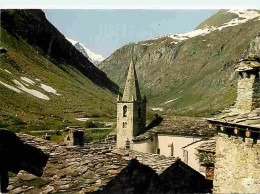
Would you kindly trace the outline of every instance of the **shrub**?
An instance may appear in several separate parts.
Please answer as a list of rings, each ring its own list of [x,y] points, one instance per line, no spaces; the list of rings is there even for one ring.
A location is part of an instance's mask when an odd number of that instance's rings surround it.
[[[56,135],[60,136],[62,134],[60,130],[56,130],[55,133]]]
[[[98,126],[96,124],[91,121],[86,121],[85,123],[85,127],[88,128],[95,128]]]
[[[95,122],[95,123],[91,121],[86,121],[85,123],[85,127],[88,128],[103,128],[104,126],[104,124],[103,123]]]
[[[15,125],[25,125],[27,124],[20,119],[16,117],[13,117],[12,120],[12,124]]]
[[[84,143],[89,143],[93,141],[93,137],[91,136],[84,136]]]
[[[8,124],[5,124],[0,122],[0,128],[4,128],[8,127]]]

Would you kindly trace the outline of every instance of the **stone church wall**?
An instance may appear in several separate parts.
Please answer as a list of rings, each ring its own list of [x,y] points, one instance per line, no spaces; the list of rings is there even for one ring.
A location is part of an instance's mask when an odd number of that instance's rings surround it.
[[[171,151],[172,153],[171,147],[168,146],[171,144],[173,144],[173,155],[174,157],[178,157],[182,159],[183,162],[184,160],[183,155],[183,151],[182,147],[183,147],[195,141],[199,140],[199,138],[185,137],[174,136],[166,135],[158,135],[158,145],[160,149],[160,153],[161,155],[170,156],[172,155]]]
[[[156,154],[157,153],[158,141],[158,137],[159,136],[155,135],[154,136],[148,139],[138,141],[134,141],[133,146],[133,150],[140,152],[147,153],[152,153]]]
[[[214,177],[214,193],[256,193],[260,191],[260,144],[259,139],[256,144],[253,144],[253,140],[249,138],[245,138],[244,142],[242,138],[233,136],[229,137],[224,134],[219,134],[218,137],[216,147],[216,159]]]
[[[133,138],[133,130],[132,132],[133,126],[133,103],[117,103],[117,147],[121,148],[125,148],[126,140],[128,139],[130,142]],[[123,115],[123,106],[127,105],[127,114],[125,118]],[[124,125],[123,127],[123,123],[126,123],[125,127]]]

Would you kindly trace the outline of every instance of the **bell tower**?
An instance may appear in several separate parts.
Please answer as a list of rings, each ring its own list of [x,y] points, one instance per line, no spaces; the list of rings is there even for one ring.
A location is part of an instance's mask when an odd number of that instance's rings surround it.
[[[146,95],[142,99],[141,95],[133,58],[131,58],[128,74],[123,95],[124,97],[118,96],[117,105],[117,148],[131,148],[132,140],[134,137],[139,135],[145,131],[146,121]]]

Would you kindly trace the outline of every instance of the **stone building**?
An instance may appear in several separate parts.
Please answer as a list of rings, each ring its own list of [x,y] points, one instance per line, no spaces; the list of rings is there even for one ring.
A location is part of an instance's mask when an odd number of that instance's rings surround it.
[[[82,146],[84,143],[84,128],[80,126],[69,126],[63,131],[67,132],[67,133],[64,138],[64,143],[68,146],[78,146],[76,145]]]
[[[216,158],[214,176],[214,192],[219,193],[256,193],[260,191],[260,135],[260,109],[259,105],[260,85],[259,75],[260,61],[259,57],[250,54],[246,59],[241,60],[236,70],[239,75],[239,79],[237,89],[237,100],[234,106],[224,110],[213,118],[207,119],[210,123],[210,127],[213,127],[217,129],[218,135],[216,145]]]
[[[93,192],[98,193],[164,193],[197,192],[204,193],[210,191],[210,186],[201,174],[191,168],[177,158],[138,152],[128,149],[120,149],[116,148],[116,142],[112,140],[107,140],[85,144],[84,146],[67,146],[33,136],[18,132],[17,136],[26,144],[37,148],[50,156],[45,167],[43,169],[43,173],[41,177],[35,176],[25,171],[21,170],[18,174],[14,175],[10,178],[10,183],[8,187],[9,193],[89,193]]]
[[[169,117],[159,122],[159,126],[146,127],[146,105],[147,101],[145,95],[142,99],[139,87],[138,80],[133,59],[131,59],[130,65],[124,91],[123,96],[118,96],[117,107],[117,148],[126,148],[140,152],[157,154],[172,157],[178,157],[187,164],[198,171],[200,170],[200,165],[196,155],[197,150],[195,148],[204,142],[204,138],[212,137],[215,133],[214,129],[209,129],[206,120],[195,118],[181,118]],[[200,172],[204,175],[205,171],[204,170]]]

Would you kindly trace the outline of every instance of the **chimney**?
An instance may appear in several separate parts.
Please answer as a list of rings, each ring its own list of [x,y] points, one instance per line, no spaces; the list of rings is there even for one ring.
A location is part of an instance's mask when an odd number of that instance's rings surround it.
[[[260,107],[260,82],[259,77],[260,61],[258,56],[251,54],[249,54],[246,58],[240,61],[237,69],[235,70],[239,73],[239,77],[237,89],[237,95],[236,108],[239,109],[252,111],[253,109],[258,108]]]

